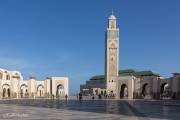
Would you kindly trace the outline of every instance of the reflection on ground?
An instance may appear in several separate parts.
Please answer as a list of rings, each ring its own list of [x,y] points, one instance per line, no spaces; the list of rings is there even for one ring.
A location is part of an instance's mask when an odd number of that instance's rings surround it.
[[[80,102],[75,100],[63,101],[65,100],[49,100],[45,99],[39,100],[32,100],[28,99],[24,100],[1,100],[0,103],[4,108],[4,111],[2,107],[1,108],[1,113],[9,113],[14,112],[10,110],[6,110],[9,106],[14,106],[14,109],[18,109],[17,110],[21,108],[22,111],[18,111],[19,113],[23,112],[23,109],[31,108],[36,109],[32,111],[36,111],[41,112],[38,110],[42,109],[41,114],[38,114],[43,117],[43,111],[49,110],[46,114],[47,114],[51,115],[53,110],[56,110],[52,113],[54,114],[54,116],[50,116],[59,119],[59,116],[62,116],[68,113],[62,113],[62,111],[70,112],[72,112],[68,114],[78,113],[76,115],[72,116],[72,118],[77,117],[77,119],[84,118],[84,119],[88,116],[83,116],[86,114],[90,115],[94,119],[107,119],[104,115],[108,116],[106,115],[111,115],[111,119],[116,119],[121,118],[128,119],[166,119],[179,120],[180,118],[180,105],[179,107],[180,102],[176,101],[166,100],[162,101],[142,100],[89,100],[85,100]],[[102,114],[102,118],[94,118],[93,116],[98,116],[100,117]],[[37,119],[39,116],[34,117]],[[33,118],[33,114],[31,117]],[[109,116],[107,118],[109,120]],[[71,117],[68,118],[71,119]],[[40,118],[43,119],[45,118]],[[51,119],[53,118],[48,118]],[[62,118],[65,119],[67,118]]]

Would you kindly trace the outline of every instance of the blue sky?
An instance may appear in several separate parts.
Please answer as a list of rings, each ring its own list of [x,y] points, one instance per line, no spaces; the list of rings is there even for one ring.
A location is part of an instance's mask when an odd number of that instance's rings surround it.
[[[120,29],[120,69],[132,68],[138,70],[151,70],[158,72],[167,77],[171,75],[172,72],[180,72],[180,6],[180,0],[174,0],[109,0],[53,0],[49,1],[45,0],[0,0],[0,7],[0,67],[12,70],[17,70],[21,71],[26,79],[32,74],[41,80],[48,76],[68,76],[70,80],[70,90],[72,94],[79,90],[79,85],[85,83],[91,76],[99,74],[104,74],[104,62],[105,32],[107,25],[107,18],[111,13],[111,9],[114,8],[114,13],[117,18],[118,25]]]

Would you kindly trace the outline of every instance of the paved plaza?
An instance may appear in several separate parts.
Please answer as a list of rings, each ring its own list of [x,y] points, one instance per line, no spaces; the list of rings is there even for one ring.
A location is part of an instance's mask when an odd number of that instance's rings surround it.
[[[131,101],[131,100],[127,101],[123,100],[94,100],[96,101],[89,100],[85,100],[81,102],[74,100],[65,101],[61,100],[6,100],[1,100],[0,103],[1,108],[0,111],[0,119],[3,120],[33,120],[31,119],[40,120],[95,120],[93,119],[101,120],[145,120],[143,119],[150,120],[166,120],[164,119],[173,120],[179,120],[180,118],[180,109],[179,102],[177,101],[161,101],[139,100],[135,100]]]

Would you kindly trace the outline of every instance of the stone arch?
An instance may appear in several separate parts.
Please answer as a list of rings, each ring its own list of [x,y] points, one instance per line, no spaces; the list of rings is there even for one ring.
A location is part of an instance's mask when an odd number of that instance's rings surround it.
[[[21,99],[23,97],[27,97],[28,95],[28,86],[26,84],[22,84],[20,87],[20,89]]]
[[[41,84],[40,83],[37,87],[37,96],[40,97],[44,96],[44,86]]]
[[[142,89],[142,97],[145,98],[151,98],[150,93],[150,87],[148,83],[144,83],[146,84],[143,84]]]
[[[126,84],[122,84],[121,86],[120,93],[120,97],[121,99],[126,98],[128,98],[128,86]]]
[[[161,98],[166,98],[170,97],[170,91],[169,84],[166,82],[165,82],[161,84],[160,89],[160,94]]]
[[[2,97],[5,98],[9,98],[11,96],[10,85],[8,84],[4,84],[2,85],[3,93]]]
[[[61,84],[60,84],[57,86],[56,95],[59,99],[59,97],[64,97],[65,95],[64,86]]]

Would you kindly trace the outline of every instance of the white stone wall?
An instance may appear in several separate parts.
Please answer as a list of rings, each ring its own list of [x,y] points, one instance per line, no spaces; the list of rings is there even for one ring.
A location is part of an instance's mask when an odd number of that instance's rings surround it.
[[[127,87],[127,90],[128,94],[127,99],[133,99],[133,93],[135,89],[135,77],[133,76],[120,76],[117,82],[116,93],[116,99],[120,99],[120,94],[122,93],[119,93],[123,90],[120,88],[124,85],[128,86]]]
[[[57,91],[57,87],[60,83],[62,85],[64,89],[63,90],[65,96],[65,94],[69,95],[68,77],[52,77],[43,81],[36,80],[35,78],[32,78],[28,80],[23,80],[23,78],[20,72],[16,71],[12,71],[1,69],[0,70],[0,98],[20,98],[24,97],[29,98],[46,97],[51,97],[50,92],[50,88],[52,88],[52,93],[56,96]],[[52,79],[52,87],[49,85],[51,85],[50,82]],[[11,91],[9,92],[6,91]],[[4,92],[3,90],[4,88]]]
[[[64,88],[64,94],[70,95],[69,94],[69,88],[68,77],[51,77],[52,83],[52,87],[53,85],[52,89],[53,87],[52,92],[55,96],[57,92],[57,89],[58,85],[62,85]]]

